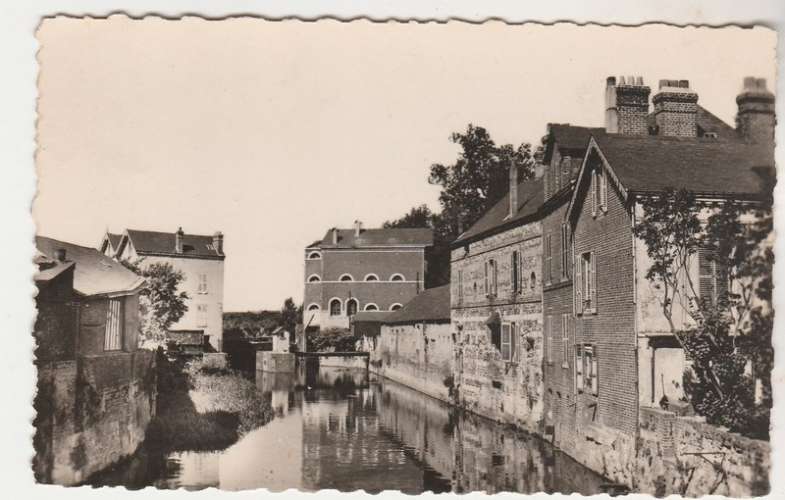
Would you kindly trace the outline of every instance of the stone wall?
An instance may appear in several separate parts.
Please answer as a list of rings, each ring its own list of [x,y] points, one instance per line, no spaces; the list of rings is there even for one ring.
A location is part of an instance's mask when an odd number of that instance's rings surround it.
[[[155,356],[152,351],[135,351],[96,356],[86,356],[73,360],[38,364],[38,392],[34,403],[36,409],[34,445],[37,453],[32,464],[37,482],[71,485],[84,481],[91,475],[134,453],[144,439],[147,426],[154,415],[157,394],[156,387]]]
[[[652,408],[641,408],[639,447],[632,485],[635,490],[652,493],[661,496],[676,494],[695,496],[713,494],[736,497],[762,496],[769,492],[770,452],[770,443],[744,437],[740,435],[706,423],[700,417],[680,417],[670,412]]]
[[[453,342],[449,323],[423,323],[383,325],[379,337],[364,343],[374,348],[370,351],[370,369],[376,373],[443,401],[450,401],[450,391],[453,384]]]
[[[460,406],[495,420],[517,425],[532,431],[539,431],[543,404],[542,356],[543,352],[542,323],[542,227],[540,222],[532,222],[469,243],[453,251],[451,263],[452,286],[451,295],[451,317],[456,346],[455,353],[455,393]],[[493,343],[488,321],[493,318],[503,325],[509,324],[512,334],[511,359],[503,359],[500,347]],[[497,269],[496,288],[489,293],[485,289],[485,266],[492,259]],[[513,254],[518,256],[518,282],[514,283]]]

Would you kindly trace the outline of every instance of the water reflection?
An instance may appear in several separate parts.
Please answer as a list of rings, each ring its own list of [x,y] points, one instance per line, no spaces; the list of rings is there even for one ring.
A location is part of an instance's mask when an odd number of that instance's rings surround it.
[[[347,491],[362,489],[371,492],[398,490],[409,493],[454,491],[458,492],[479,491],[554,492],[591,494],[598,492],[603,479],[536,438],[469,414],[460,413],[444,404],[398,384],[371,376],[366,371],[319,367],[309,364],[296,375],[257,373],[257,386],[275,410],[276,419],[247,434],[232,446],[220,452],[182,452],[163,457],[146,457],[141,453],[115,475],[113,481],[101,480],[103,484],[124,484],[130,487],[152,485],[162,488],[184,487],[194,489],[212,486],[230,490],[265,488],[275,491],[291,488],[307,490],[332,489]]]

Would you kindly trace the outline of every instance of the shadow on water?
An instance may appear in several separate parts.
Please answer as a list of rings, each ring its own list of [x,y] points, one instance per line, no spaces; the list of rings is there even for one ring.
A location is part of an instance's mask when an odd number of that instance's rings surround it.
[[[264,487],[276,491],[291,487],[305,490],[336,489],[343,491],[362,489],[371,492],[398,490],[407,493],[484,491],[490,493],[505,491],[526,493],[553,492],[590,494],[600,493],[603,479],[538,438],[451,407],[399,384],[375,377],[364,370],[321,367],[316,363],[302,363],[295,374],[256,373],[256,389],[273,410],[273,420],[245,434],[236,442],[217,452],[201,451],[162,452],[144,449],[93,484],[123,484],[131,488],[153,485],[161,488],[183,487],[194,489],[210,486],[236,490]]]

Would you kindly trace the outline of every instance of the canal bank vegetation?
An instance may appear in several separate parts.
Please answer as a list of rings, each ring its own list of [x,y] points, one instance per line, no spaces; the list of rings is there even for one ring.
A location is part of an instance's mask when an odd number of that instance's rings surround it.
[[[156,415],[148,428],[145,441],[146,448],[165,452],[221,450],[236,442],[244,433],[269,421],[273,417],[270,405],[257,391],[253,381],[236,372],[226,370],[202,369],[201,362],[196,360],[187,363],[181,360],[169,360],[160,349],[158,355],[158,394]]]
[[[318,332],[318,334],[308,337],[308,352],[356,352],[356,339],[353,334],[349,329],[341,328],[328,328]]]

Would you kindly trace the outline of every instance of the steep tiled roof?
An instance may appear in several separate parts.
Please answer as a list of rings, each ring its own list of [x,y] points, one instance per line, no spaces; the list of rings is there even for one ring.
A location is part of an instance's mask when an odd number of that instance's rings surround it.
[[[605,128],[588,127],[576,126],[568,124],[549,124],[546,148],[546,154],[544,160],[547,165],[550,160],[554,145],[558,145],[559,150],[570,152],[576,152],[581,153],[587,148],[590,137],[594,134],[603,133]]]
[[[217,251],[213,245],[213,236],[203,235],[183,234],[183,253],[176,253],[175,248],[175,233],[138,230],[127,229],[127,233],[137,253],[142,256],[148,255],[180,256],[210,259],[224,259],[224,254]]]
[[[385,322],[391,324],[398,323],[421,322],[435,322],[450,321],[450,284],[438,287],[427,289],[416,296],[401,308],[390,315]]]
[[[357,322],[376,322],[380,323],[384,322],[394,313],[389,311],[359,311],[352,316],[352,321]]]
[[[107,236],[111,245],[113,249],[117,249],[120,243],[122,236],[122,234],[107,233]]]
[[[518,184],[518,210],[513,217],[507,218],[509,211],[509,193],[503,196],[500,200],[484,213],[482,217],[466,231],[460,235],[454,244],[489,233],[501,227],[506,227],[525,220],[537,214],[543,203],[543,182],[541,177],[540,179],[530,180]]]
[[[332,229],[327,232],[318,246],[322,248],[347,248],[389,246],[428,246],[432,244],[433,240],[432,229],[423,228],[381,228],[379,229],[364,229],[360,231],[360,236],[356,238],[354,229],[338,229],[338,243],[334,246],[332,236]]]
[[[697,194],[719,194],[754,195],[761,192],[762,184],[761,169],[773,167],[771,152],[764,147],[752,145],[739,140],[727,141],[714,139],[649,136],[638,137],[603,134],[595,137],[600,149],[625,189],[635,192],[657,192],[669,187],[691,191]]]
[[[57,250],[64,249],[66,253],[65,261],[75,263],[74,282],[74,288],[78,293],[87,296],[116,293],[132,292],[140,288],[144,283],[144,279],[126,268],[121,264],[102,254],[96,249],[77,245],[41,236],[36,236],[36,246],[39,252],[50,259],[55,259]]]

